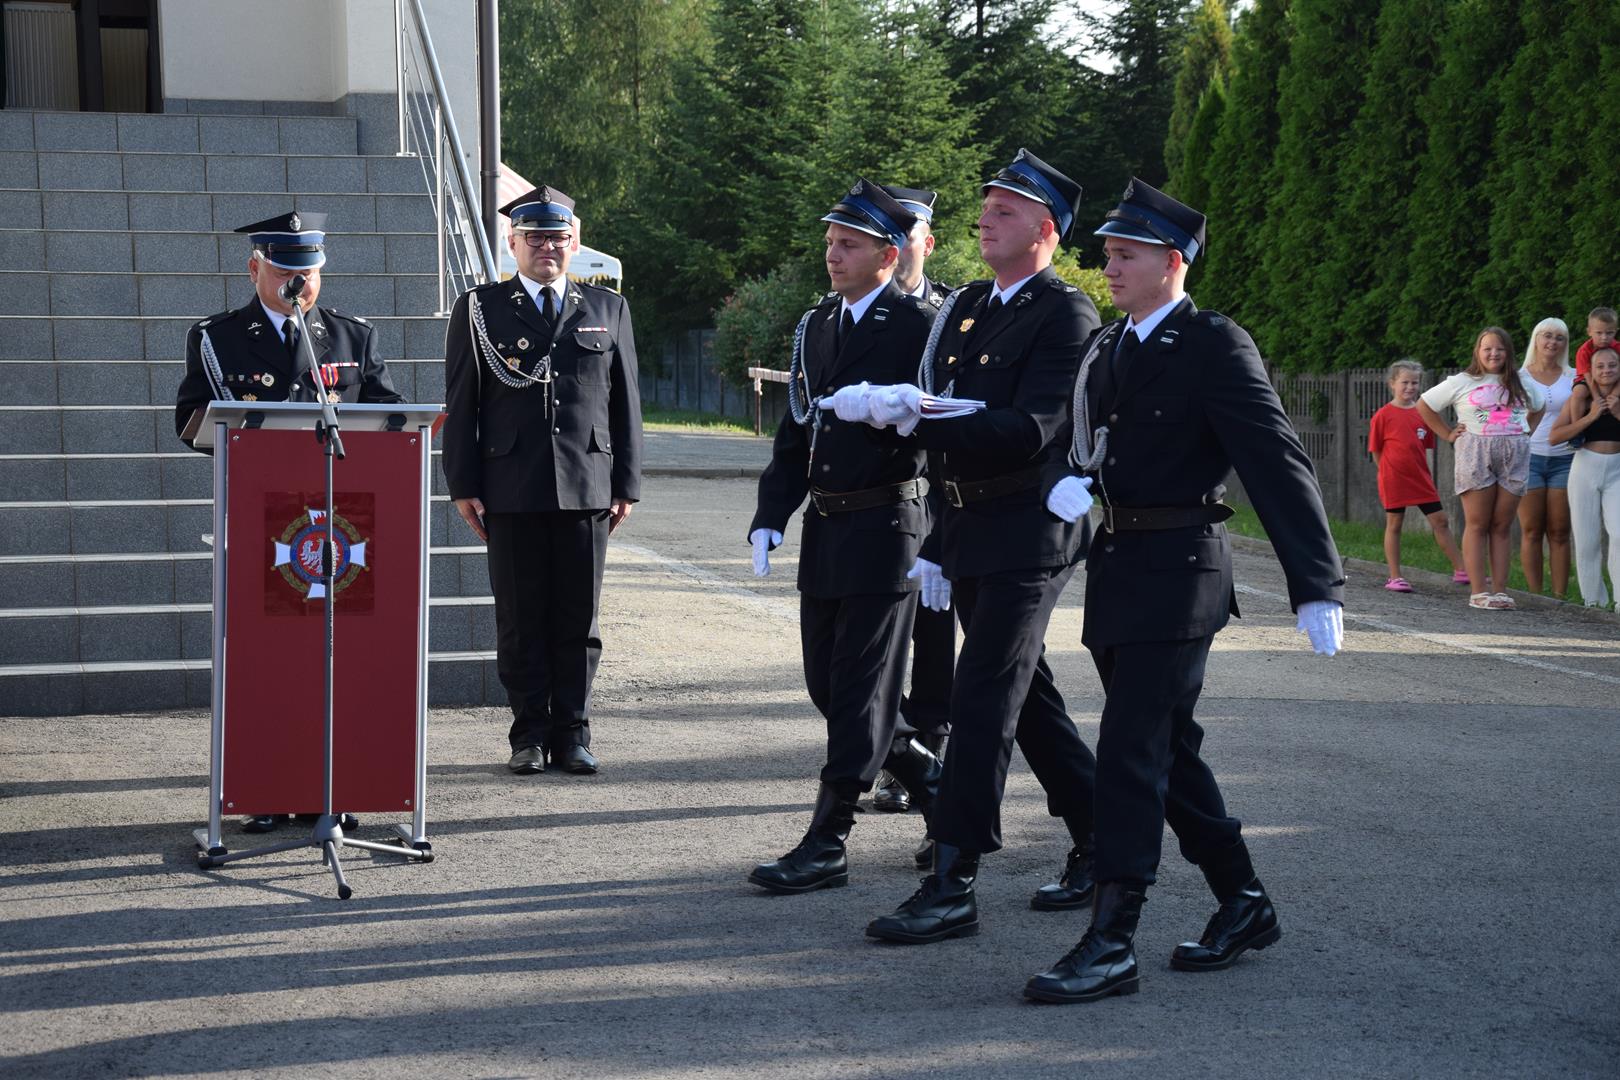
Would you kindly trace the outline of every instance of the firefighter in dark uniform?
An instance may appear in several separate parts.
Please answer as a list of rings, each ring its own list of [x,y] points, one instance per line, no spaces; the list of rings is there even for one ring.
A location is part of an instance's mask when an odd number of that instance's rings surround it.
[[[914,740],[895,747],[894,736],[918,587],[909,576],[929,524],[922,448],[885,445],[866,425],[845,423],[820,403],[842,387],[893,382],[916,369],[930,326],[922,303],[901,293],[892,282],[893,269],[915,217],[879,187],[861,178],[826,216],[826,263],[833,292],[801,318],[795,333],[789,385],[790,409],[776,433],[771,462],[760,478],[757,510],[749,530],[756,575],[769,573],[769,549],[780,543],[790,518],[805,500],[798,579],[802,654],[807,690],[827,723],[827,754],[809,830],[790,852],[753,870],[748,880],[774,893],[799,893],[847,883],[846,843],[861,792],[869,790],[884,762],[906,786],[912,803],[927,813],[939,778],[939,760]]]
[[[194,422],[211,401],[314,402],[324,397],[336,402],[394,403],[405,400],[395,391],[384,362],[377,356],[376,331],[365,319],[317,304],[325,260],[325,213],[293,212],[235,229],[248,236],[251,247],[247,270],[257,296],[245,306],[202,319],[187,331],[186,370],[177,394],[175,431],[189,447],[195,438]],[[321,374],[320,389],[298,353],[298,338],[291,305],[278,294],[298,274],[306,279],[299,300]],[[287,815],[259,815],[242,819],[243,832],[266,834],[288,820]],[[353,818],[346,817],[344,828],[358,827]]]
[[[377,350],[375,330],[365,319],[316,304],[321,288],[321,268],[325,262],[325,213],[293,212],[235,229],[248,235],[251,249],[247,270],[257,296],[243,307],[214,315],[191,326],[186,339],[186,370],[177,395],[175,422],[177,434],[190,446],[189,423],[211,401],[316,401],[325,396],[335,402],[392,403],[402,401]],[[316,360],[320,363],[322,385],[318,389],[310,372],[298,361],[295,323],[290,319],[291,305],[279,296],[279,290],[300,273],[306,281],[300,300]]]
[[[1083,642],[1092,654],[1104,689],[1096,783],[1096,895],[1091,926],[1076,948],[1026,986],[1027,996],[1046,1001],[1085,1001],[1138,989],[1133,940],[1147,887],[1154,881],[1167,820],[1185,857],[1201,869],[1219,905],[1201,939],[1175,948],[1170,966],[1191,972],[1227,968],[1244,950],[1265,948],[1281,936],[1274,907],[1255,874],[1237,819],[1229,815],[1212,772],[1200,755],[1203,732],[1193,717],[1213,636],[1237,611],[1224,503],[1225,481],[1235,468],[1285,571],[1291,601],[1315,651],[1331,656],[1342,644],[1342,571],[1310,460],[1288,422],[1250,335],[1223,315],[1199,310],[1183,289],[1188,265],[1205,247],[1203,214],[1134,179],[1097,234],[1104,237],[1110,291],[1127,318],[1108,324],[1088,344],[1075,390],[1075,444],[1068,463],[1048,473],[1048,508],[1070,520],[1085,514],[1093,494],[1102,508],[1101,526],[1089,554]]]
[[[915,739],[937,756],[942,756],[949,729],[949,701],[955,653],[955,613],[950,607],[940,613],[918,606],[912,633],[912,659],[909,692],[902,697],[896,740]],[[887,185],[883,188],[917,219],[901,250],[893,280],[898,290],[923,302],[930,323],[950,291],[925,274],[925,262],[936,246],[931,227],[937,195],[934,191]],[[905,812],[912,806],[906,788],[886,769],[879,776],[871,805],[882,812]],[[933,520],[940,514],[940,489],[932,487],[928,499]],[[919,851],[920,868],[927,868],[931,848],[925,843]]]
[[[939,466],[933,474],[944,490],[945,508],[922,554],[923,604],[942,611],[954,598],[964,631],[950,703],[951,734],[939,793],[928,827],[935,846],[932,874],[896,912],[870,923],[868,936],[920,944],[978,930],[974,884],[981,855],[1002,847],[999,811],[1014,739],[1047,793],[1049,812],[1064,819],[1075,843],[1062,881],[1037,895],[1036,907],[1075,907],[1089,897],[1093,758],[1069,716],[1044,658],[1044,633],[1059,596],[1083,555],[1087,526],[1058,520],[1043,507],[1041,467],[1063,462],[1071,441],[1069,400],[1081,346],[1099,322],[1092,301],[1050,269],[1053,256],[1072,224],[1080,185],[1023,149],[1012,163],[984,185],[979,250],[996,277],[957,289],[937,316],[935,337],[919,373],[928,393],[985,401],[986,410],[957,418],[920,421],[917,387],[872,388],[870,421],[897,421],[897,440],[927,448]],[[865,419],[858,405],[848,415]]]
[[[597,618],[608,536],[625,520],[640,493],[641,420],[635,348],[629,309],[619,293],[569,280],[564,272],[577,242],[573,200],[556,190],[540,186],[501,208],[512,224],[508,242],[519,269],[514,279],[476,286],[458,299],[448,326],[446,346],[447,419],[443,437],[443,461],[451,498],[462,518],[486,546],[497,624],[497,669],[515,718],[509,731],[511,772],[541,774],[547,762],[571,774],[594,774],[599,764],[589,748],[591,687],[602,649]]]

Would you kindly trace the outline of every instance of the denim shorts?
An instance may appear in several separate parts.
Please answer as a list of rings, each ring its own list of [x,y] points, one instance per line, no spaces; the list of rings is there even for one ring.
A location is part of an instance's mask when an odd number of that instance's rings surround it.
[[[1531,490],[1542,488],[1557,489],[1567,489],[1570,468],[1574,458],[1574,454],[1554,455],[1544,455],[1532,454],[1530,458],[1530,466],[1526,489]]]

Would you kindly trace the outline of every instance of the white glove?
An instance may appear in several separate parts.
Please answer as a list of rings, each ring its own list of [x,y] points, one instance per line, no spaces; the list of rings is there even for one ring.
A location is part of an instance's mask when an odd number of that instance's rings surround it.
[[[774,530],[760,528],[751,532],[749,537],[753,550],[753,570],[756,577],[764,577],[769,575],[770,569],[768,553],[771,548],[782,543],[784,535]]]
[[[920,601],[924,607],[937,612],[943,612],[949,608],[951,601],[951,582],[943,576],[941,565],[919,557],[907,575],[908,579],[921,577],[921,592]]]
[[[909,384],[897,384],[891,386],[875,388],[871,408],[873,426],[895,426],[898,433],[905,437],[911,435],[921,419],[920,401],[923,393],[917,386]]]
[[[1297,629],[1307,633],[1314,653],[1331,657],[1343,648],[1343,605],[1336,601],[1310,601],[1299,605]]]
[[[1088,491],[1093,481],[1090,477],[1066,476],[1056,484],[1047,496],[1046,507],[1051,513],[1067,522],[1073,523],[1086,515],[1093,505],[1093,500]]]
[[[850,423],[869,422],[872,416],[871,405],[873,389],[868,382],[863,382],[842,387],[827,399],[839,419]]]

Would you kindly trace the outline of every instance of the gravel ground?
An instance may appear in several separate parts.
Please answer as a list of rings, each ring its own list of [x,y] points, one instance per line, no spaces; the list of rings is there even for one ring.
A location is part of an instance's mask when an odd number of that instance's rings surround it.
[[[1613,1076],[1620,1056],[1616,979],[1620,644],[1615,622],[1565,610],[1469,611],[1463,588],[1422,583],[1413,595],[1386,594],[1372,572],[1354,576],[1348,595],[1349,651],[1332,661],[1311,656],[1286,609],[1280,572],[1261,546],[1244,544],[1237,565],[1244,617],[1218,638],[1201,710],[1207,750],[1283,919],[1283,941],[1220,974],[1169,971],[1170,948],[1199,932],[1212,907],[1201,879],[1170,842],[1137,939],[1144,984],[1139,996],[1068,1008],[1024,1003],[1023,980],[1065,952],[1085,928],[1083,914],[1031,912],[1026,898],[1058,869],[1067,843],[1023,761],[1015,756],[1005,812],[1007,849],[984,860],[980,937],[923,947],[879,946],[861,931],[916,887],[909,856],[923,828],[917,815],[862,815],[851,838],[851,885],[800,897],[766,897],[743,880],[749,867],[792,846],[808,819],[825,733],[801,686],[791,537],[768,580],[752,578],[743,534],[752,508],[752,481],[664,476],[615,540],[607,576],[593,746],[604,763],[597,777],[508,775],[502,710],[436,710],[429,728],[429,829],[438,859],[425,867],[362,854],[345,859],[355,898],[340,903],[317,856],[307,849],[203,873],[194,866],[190,830],[205,817],[208,718],[200,713],[0,720],[0,1075],[60,1077],[153,1075],[555,1077],[1054,1077],[1105,1064],[1112,1076]],[[1084,736],[1094,739],[1100,702],[1094,670],[1079,643],[1084,577],[1072,584],[1049,632],[1050,658]]]

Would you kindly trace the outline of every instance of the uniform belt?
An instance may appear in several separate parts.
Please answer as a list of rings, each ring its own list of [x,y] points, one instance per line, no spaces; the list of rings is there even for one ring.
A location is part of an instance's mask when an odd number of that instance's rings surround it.
[[[929,484],[925,477],[909,481],[850,492],[836,493],[812,488],[810,498],[817,511],[823,516],[834,513],[849,512],[910,501],[924,497],[929,492]]]
[[[955,481],[947,479],[943,481],[946,499],[954,507],[961,508],[967,504],[1026,490],[1038,486],[1041,471],[1035,466],[1016,473],[974,481]]]
[[[1109,532],[1163,530],[1224,522],[1234,514],[1233,508],[1223,502],[1190,507],[1131,508],[1099,503],[1103,517],[1103,527]]]

